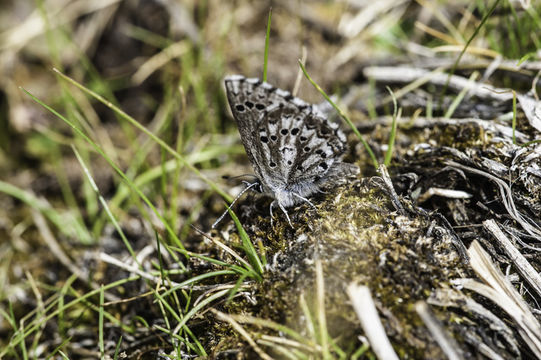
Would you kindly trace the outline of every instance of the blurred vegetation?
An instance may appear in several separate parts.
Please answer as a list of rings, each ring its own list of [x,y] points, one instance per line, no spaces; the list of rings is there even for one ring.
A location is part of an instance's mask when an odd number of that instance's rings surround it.
[[[163,358],[263,356],[236,328],[239,321],[225,313],[253,315],[246,323],[268,336],[257,343],[279,358],[350,358],[372,356],[366,344],[355,338],[348,345],[316,319],[323,305],[296,299],[298,292],[289,293],[285,282],[273,283],[267,260],[286,250],[291,238],[283,227],[254,226],[251,221],[265,219],[266,203],[258,213],[240,205],[228,231],[206,233],[242,184],[222,179],[252,172],[232,121],[222,85],[224,75],[237,73],[262,78],[268,13],[272,6],[267,81],[290,91],[301,74],[298,64],[300,58],[312,78],[328,94],[337,94],[337,103],[360,129],[374,119],[395,112],[391,102],[382,102],[390,93],[362,71],[369,66],[417,66],[430,71],[437,69],[469,77],[477,70],[489,76],[492,85],[525,93],[539,86],[531,81],[540,70],[540,3],[524,1],[362,1],[76,0],[1,1],[0,6],[0,240],[0,354],[0,358],[117,358],[122,352],[130,358]],[[429,101],[424,106],[408,107],[403,98],[398,100],[404,116],[443,117],[457,94],[428,84]],[[353,141],[349,158],[360,166],[364,175],[376,175],[369,156]],[[389,130],[366,135],[380,163],[384,160]],[[317,104],[324,100],[309,81],[301,80],[298,96]],[[312,333],[283,317],[299,307]],[[294,342],[293,351],[273,337],[277,333]],[[401,352],[404,357],[420,355],[410,343]],[[385,161],[388,165],[402,162],[399,144],[396,154]],[[523,117],[518,126],[525,132],[531,129]],[[380,208],[372,216],[382,223]],[[370,197],[377,206],[390,206]],[[256,310],[268,301],[266,312]],[[359,209],[369,212],[363,202]]]

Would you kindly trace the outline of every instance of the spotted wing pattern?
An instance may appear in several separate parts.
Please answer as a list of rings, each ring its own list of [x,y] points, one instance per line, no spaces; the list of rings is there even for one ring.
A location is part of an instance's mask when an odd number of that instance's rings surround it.
[[[304,191],[303,189],[318,187],[328,181],[346,174],[355,173],[356,166],[340,162],[346,148],[346,138],[336,124],[330,122],[316,113],[311,105],[285,91],[259,80],[236,75],[225,79],[228,100],[239,130],[244,147],[265,190],[272,193],[276,189],[288,189],[307,196],[314,191]]]

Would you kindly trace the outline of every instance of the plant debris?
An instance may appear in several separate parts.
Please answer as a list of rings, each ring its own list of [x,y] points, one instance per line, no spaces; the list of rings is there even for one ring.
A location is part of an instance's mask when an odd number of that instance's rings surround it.
[[[0,235],[5,241],[0,243],[0,358],[141,359],[283,359],[534,359],[541,358],[541,106],[538,91],[541,68],[537,37],[541,6],[528,1],[491,3],[404,1],[354,2],[306,2],[272,1],[268,77],[275,84],[314,104],[323,98],[298,68],[298,58],[312,78],[338,104],[340,112],[325,102],[316,109],[340,125],[349,140],[346,160],[362,169],[358,176],[345,177],[309,198],[314,207],[304,203],[288,210],[291,226],[280,211],[269,217],[270,199],[248,190],[215,229],[211,229],[229,195],[241,191],[249,166],[226,104],[222,78],[233,73],[259,78],[262,68],[267,19],[271,2],[176,1],[52,1],[32,2],[7,0],[0,4]],[[382,165],[376,168],[357,132],[367,142]],[[347,129],[344,113],[356,128]]]

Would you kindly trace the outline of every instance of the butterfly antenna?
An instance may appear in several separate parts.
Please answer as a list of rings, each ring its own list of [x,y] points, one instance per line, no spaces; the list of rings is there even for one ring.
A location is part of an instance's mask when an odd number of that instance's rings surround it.
[[[231,209],[231,208],[242,195],[247,191],[253,187],[259,184],[259,182],[255,182],[250,184],[249,185],[248,183],[246,188],[241,191],[227,208],[225,212],[212,224],[211,228],[214,229],[216,226],[225,216]]]
[[[255,179],[257,179],[257,176],[253,174],[240,174],[242,175],[232,176],[233,177],[225,175],[221,177],[229,181],[237,179],[244,177],[251,177]]]

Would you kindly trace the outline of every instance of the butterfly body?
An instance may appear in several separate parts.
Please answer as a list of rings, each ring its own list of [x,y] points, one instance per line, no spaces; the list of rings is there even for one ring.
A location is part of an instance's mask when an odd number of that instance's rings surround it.
[[[341,160],[346,150],[346,138],[337,125],[328,121],[313,105],[309,104],[285,91],[257,79],[234,75],[226,78],[225,82],[228,100],[247,154],[261,185],[262,192],[274,198],[273,205],[279,206],[289,219],[285,209],[304,201],[311,204],[307,198],[319,190],[325,183],[349,175],[358,173],[358,169],[355,165],[344,163]]]

